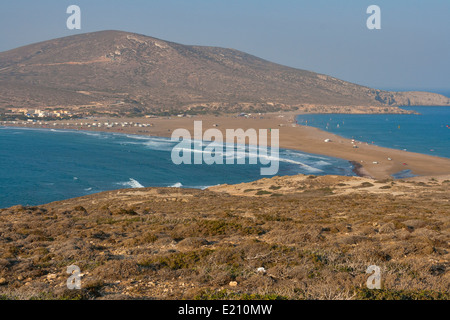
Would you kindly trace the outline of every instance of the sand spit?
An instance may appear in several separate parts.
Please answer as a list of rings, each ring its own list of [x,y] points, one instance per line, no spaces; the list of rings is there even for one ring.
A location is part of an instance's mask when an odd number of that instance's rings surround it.
[[[49,122],[45,124],[33,123],[22,125],[27,127],[61,129],[69,129],[99,131],[169,137],[175,129],[182,128],[188,129],[193,133],[194,121],[203,121],[203,130],[214,128],[223,130],[230,129],[280,129],[280,148],[299,150],[304,152],[335,157],[348,160],[356,164],[357,173],[362,176],[371,177],[375,179],[385,179],[396,173],[409,169],[413,174],[423,176],[436,176],[450,174],[450,159],[380,147],[357,141],[353,143],[348,139],[311,127],[296,125],[295,120],[296,113],[273,113],[275,114],[253,115],[247,118],[227,115],[216,116],[208,115],[191,117],[178,117],[149,119],[145,118],[124,119],[110,118],[102,118],[83,120]],[[109,122],[113,126],[92,127],[96,124]],[[123,122],[128,124],[122,127]],[[354,148],[355,144],[359,148]]]

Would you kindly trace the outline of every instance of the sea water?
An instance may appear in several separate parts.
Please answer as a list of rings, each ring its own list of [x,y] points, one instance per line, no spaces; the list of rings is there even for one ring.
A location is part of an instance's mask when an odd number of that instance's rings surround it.
[[[450,158],[450,107],[409,107],[404,109],[417,111],[420,115],[415,114],[407,115],[394,114],[366,115],[344,114],[309,114],[297,116],[297,120],[300,125],[306,125],[315,127],[348,138],[380,146],[420,153],[443,157]]]
[[[0,127],[0,208],[16,205],[37,205],[114,189],[150,187],[168,187],[203,188],[220,184],[233,184],[253,181],[263,178],[260,174],[260,165],[238,165],[176,165],[172,163],[171,156],[172,149],[177,143],[165,138],[97,132]],[[278,175],[310,174],[315,175],[335,174],[340,175],[353,175],[353,166],[347,161],[334,158],[309,154],[291,150],[279,150],[280,169]]]

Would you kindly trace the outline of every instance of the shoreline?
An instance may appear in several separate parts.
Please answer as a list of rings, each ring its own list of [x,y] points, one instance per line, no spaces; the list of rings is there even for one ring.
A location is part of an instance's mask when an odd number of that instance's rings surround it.
[[[353,169],[352,171],[359,177],[373,178],[369,176],[371,175],[364,169],[364,168],[361,164],[355,161],[348,161],[353,165]]]
[[[43,129],[108,132],[170,138],[173,130],[180,128],[186,129],[192,133],[194,121],[203,121],[203,131],[214,127],[220,130],[231,129],[280,129],[280,148],[301,151],[307,153],[338,158],[349,161],[354,167],[354,171],[358,176],[379,179],[392,178],[392,175],[408,169],[415,175],[422,176],[438,176],[450,174],[450,159],[377,146],[357,141],[354,143],[359,147],[354,149],[352,140],[312,127],[304,126],[295,124],[295,119],[299,112],[280,112],[258,115],[247,118],[228,115],[213,116],[209,115],[204,115],[192,117],[142,118],[99,118],[44,122],[48,125],[31,124],[2,124],[6,127],[34,128]],[[105,127],[88,127],[96,124],[105,122],[114,123],[138,123],[149,127],[130,126],[124,127],[117,126],[109,128]],[[74,126],[81,122],[83,126]],[[326,139],[332,140],[327,144]]]

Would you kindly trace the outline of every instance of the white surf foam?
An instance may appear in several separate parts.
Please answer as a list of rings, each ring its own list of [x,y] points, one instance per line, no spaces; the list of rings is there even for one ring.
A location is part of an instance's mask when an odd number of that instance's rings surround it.
[[[176,183],[173,185],[168,187],[173,188],[179,188],[183,187],[183,184],[179,182],[177,183]]]
[[[120,185],[132,188],[146,188],[136,180],[132,178],[130,178],[130,180],[126,182],[117,183]]]

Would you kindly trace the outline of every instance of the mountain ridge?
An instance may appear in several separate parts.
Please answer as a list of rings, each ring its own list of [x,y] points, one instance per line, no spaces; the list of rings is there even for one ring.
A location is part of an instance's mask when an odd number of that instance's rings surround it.
[[[450,99],[441,95],[423,92],[393,92],[378,90],[348,82],[326,75],[280,65],[237,50],[216,47],[184,45],[143,35],[121,31],[107,30],[70,36],[32,44],[0,53],[0,107],[6,108],[17,107],[89,106],[94,110],[123,111],[132,110],[143,113],[196,109],[204,111],[236,111],[245,109],[266,111],[293,110],[306,106],[355,106],[380,107],[406,105],[450,105]]]

